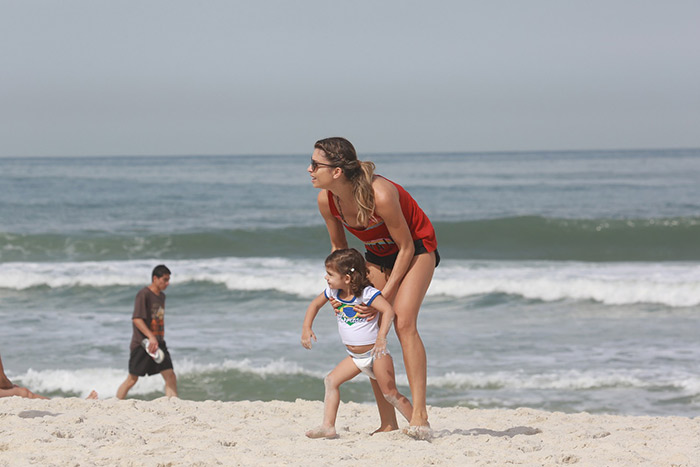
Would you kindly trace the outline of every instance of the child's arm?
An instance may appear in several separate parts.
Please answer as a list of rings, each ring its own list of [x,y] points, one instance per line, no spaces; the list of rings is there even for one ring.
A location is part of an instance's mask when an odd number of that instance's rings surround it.
[[[372,302],[371,305],[382,314],[380,327],[375,345],[372,351],[372,355],[378,358],[386,354],[387,336],[395,317],[395,313],[390,303],[381,295],[377,295]]]
[[[323,292],[314,299],[309,305],[306,312],[303,324],[302,331],[301,343],[304,348],[308,349],[312,349],[311,339],[317,341],[316,337],[312,329],[312,325],[315,318],[321,308],[328,300]]]

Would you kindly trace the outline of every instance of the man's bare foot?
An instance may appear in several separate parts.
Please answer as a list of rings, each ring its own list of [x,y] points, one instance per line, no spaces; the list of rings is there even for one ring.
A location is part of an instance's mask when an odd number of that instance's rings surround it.
[[[307,437],[314,439],[322,438],[331,439],[337,438],[338,436],[334,427],[326,427],[320,426],[313,429],[309,430],[305,433]]]
[[[89,395],[84,399],[89,400],[96,400],[98,399],[98,395],[96,391],[94,390],[92,390]]]
[[[433,431],[429,425],[423,425],[419,426],[409,426],[403,430],[403,433],[414,439],[419,440],[431,441],[433,437]]]

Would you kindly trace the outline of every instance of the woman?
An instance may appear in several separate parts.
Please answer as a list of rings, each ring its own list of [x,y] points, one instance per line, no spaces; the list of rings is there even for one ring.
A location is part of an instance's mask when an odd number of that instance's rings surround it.
[[[353,146],[347,139],[335,137],[317,141],[308,170],[314,187],[319,188],[318,205],[329,232],[332,250],[348,248],[344,227],[364,242],[371,281],[393,305],[396,314],[395,329],[401,345],[413,403],[413,410],[407,434],[419,438],[426,438],[431,436],[426,406],[426,355],[424,346],[417,330],[417,315],[439,260],[436,237],[432,224],[417,204],[403,188],[383,177],[374,175],[374,163],[367,161],[359,161]],[[394,408],[384,398],[375,381],[371,381],[380,412],[381,426],[377,431],[388,431],[398,429]]]

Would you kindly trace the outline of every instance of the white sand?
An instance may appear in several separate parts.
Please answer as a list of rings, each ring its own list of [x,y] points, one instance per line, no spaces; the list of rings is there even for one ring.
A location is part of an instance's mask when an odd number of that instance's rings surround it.
[[[80,399],[28,400],[15,397],[0,399],[0,466],[43,465],[77,466],[96,465],[118,466],[265,465],[335,466],[376,465],[545,465],[575,464],[589,466],[700,466],[700,418],[666,417],[637,417],[552,413],[529,409],[507,410],[472,410],[464,408],[430,408],[429,413],[436,434],[432,442],[414,440],[399,432],[368,436],[377,425],[378,415],[373,405],[351,403],[341,404],[337,427],[341,438],[332,440],[311,440],[304,437],[304,431],[320,423],[322,412],[321,401],[271,402],[196,402],[163,398],[154,401],[118,400],[88,401]]]

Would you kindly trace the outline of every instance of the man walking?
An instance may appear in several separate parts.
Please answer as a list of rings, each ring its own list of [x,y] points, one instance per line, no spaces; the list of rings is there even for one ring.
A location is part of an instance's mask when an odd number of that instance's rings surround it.
[[[169,284],[171,272],[165,265],[159,265],[154,268],[151,277],[152,281],[150,285],[140,290],[136,296],[132,319],[133,327],[133,333],[130,345],[129,374],[126,379],[119,387],[116,395],[118,399],[124,399],[129,391],[136,383],[140,376],[161,374],[165,382],[165,395],[169,397],[177,397],[177,386],[171,358],[164,339],[165,290]],[[150,356],[157,354],[159,349],[163,352],[163,359]],[[148,339],[147,351],[142,344],[144,339]]]

